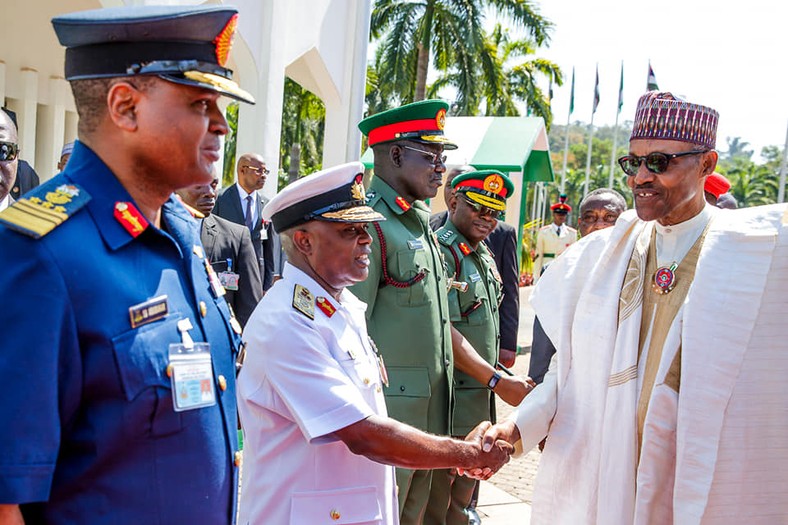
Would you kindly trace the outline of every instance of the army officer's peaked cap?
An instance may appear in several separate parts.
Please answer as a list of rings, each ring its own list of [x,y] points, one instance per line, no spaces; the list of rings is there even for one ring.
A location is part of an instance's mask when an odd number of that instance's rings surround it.
[[[60,43],[66,47],[65,74],[67,80],[153,75],[172,82],[206,88],[245,102],[254,103],[253,97],[238,86],[232,79],[232,70],[225,68],[237,23],[238,12],[235,8],[223,6],[144,6],[108,8],[70,13],[53,18],[52,23]]]

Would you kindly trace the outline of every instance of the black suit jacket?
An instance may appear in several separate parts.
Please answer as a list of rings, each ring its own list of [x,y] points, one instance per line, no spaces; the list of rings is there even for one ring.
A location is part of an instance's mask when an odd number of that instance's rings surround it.
[[[497,225],[484,242],[492,253],[499,273],[502,279],[504,295],[499,311],[500,329],[501,333],[500,348],[517,351],[517,335],[519,327],[519,269],[517,253],[517,232],[513,227],[499,220]],[[448,221],[448,210],[431,215],[430,226],[435,232]]]
[[[538,317],[534,321],[531,351],[529,369],[529,376],[538,384],[542,382],[547,371],[552,357],[556,353],[556,349],[542,327]]]
[[[262,285],[256,255],[254,251],[249,231],[245,226],[241,226],[211,214],[202,220],[201,239],[206,255],[217,273],[227,271],[227,259],[231,259],[233,271],[239,275],[238,291],[227,290],[225,298],[232,307],[241,324],[245,326],[248,319],[262,296]]]
[[[21,195],[23,195],[40,184],[39,177],[31,165],[24,160],[20,159],[18,163],[16,182],[10,192],[9,192],[13,198],[18,200]]]
[[[263,224],[261,218],[255,224],[251,234],[251,239],[257,256],[263,291],[268,290],[273,283],[274,269],[274,230],[270,223],[265,225],[266,239],[262,239]],[[237,183],[225,189],[217,199],[213,214],[232,222],[245,226],[245,210],[242,210]],[[257,210],[261,211],[265,203],[257,193]]]

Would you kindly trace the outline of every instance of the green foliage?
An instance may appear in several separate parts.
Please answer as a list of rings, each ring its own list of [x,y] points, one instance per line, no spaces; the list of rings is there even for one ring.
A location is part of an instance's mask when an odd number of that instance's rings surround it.
[[[476,77],[471,79],[459,68],[452,68],[441,72],[441,76],[429,87],[428,96],[436,97],[441,89],[452,85],[457,91],[457,98],[451,114],[469,116],[482,114],[489,116],[520,116],[519,106],[528,108],[530,114],[543,117],[549,130],[552,119],[550,104],[547,96],[537,84],[537,78],[543,77],[560,86],[564,81],[559,67],[555,63],[539,58],[527,59],[528,55],[534,55],[535,45],[527,39],[512,40],[507,31],[502,28],[501,24],[496,24],[492,32],[484,35],[484,43],[477,60],[480,67],[472,67],[470,73]]]
[[[233,102],[228,105],[226,112],[226,119],[228,123],[229,131],[225,138],[224,149],[224,159],[221,180],[221,187],[227,187],[235,182],[235,168],[237,148],[237,134],[239,103]]]
[[[722,155],[715,171],[727,177],[731,183],[730,193],[735,197],[740,208],[745,207],[776,203],[778,194],[779,180],[779,168],[782,157],[782,149],[777,146],[767,146],[760,152],[765,162],[758,164],[751,159],[753,152],[745,148],[750,144],[742,141],[739,137],[727,138],[728,152]]]
[[[322,101],[316,95],[305,89],[291,79],[286,78],[285,82],[280,143],[280,170],[278,184],[280,189],[290,182],[304,175],[319,171],[322,167],[322,155],[325,125],[325,107]],[[292,156],[294,145],[300,154],[299,162],[293,163]]]
[[[371,38],[379,41],[380,54],[375,64],[379,82],[391,88],[397,105],[424,99],[427,90],[426,79],[431,60],[437,70],[455,75],[452,82],[467,99],[461,102],[464,115],[479,107],[474,103],[485,88],[478,83],[485,79],[480,73],[485,61],[485,49],[488,42],[483,27],[485,9],[490,8],[514,27],[524,29],[529,38],[538,46],[548,42],[552,23],[539,14],[536,4],[528,0],[427,0],[420,2],[405,0],[375,0],[371,20]],[[490,74],[494,65],[487,62],[485,74]]]

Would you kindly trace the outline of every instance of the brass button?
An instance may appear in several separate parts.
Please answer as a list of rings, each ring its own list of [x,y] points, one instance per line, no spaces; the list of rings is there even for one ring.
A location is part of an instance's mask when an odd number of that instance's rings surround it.
[[[363,383],[368,386],[370,383],[370,379],[368,378],[364,378]]]
[[[242,463],[243,457],[242,452],[237,450],[234,454],[234,463],[235,467],[240,467]]]
[[[331,519],[335,521],[340,519],[341,517],[340,513],[337,510],[333,509],[332,509],[330,513],[330,515]]]
[[[203,318],[206,317],[207,313],[207,306],[205,302],[204,301],[200,301],[199,306],[200,313]]]
[[[168,364],[166,368],[166,374],[168,378],[171,378],[173,373],[173,366],[170,364]]]
[[[381,388],[378,384],[378,386],[376,386],[376,392],[379,393],[383,390]]]
[[[220,375],[218,377],[218,383],[220,390],[225,391],[227,388],[227,381],[225,377],[226,376]]]

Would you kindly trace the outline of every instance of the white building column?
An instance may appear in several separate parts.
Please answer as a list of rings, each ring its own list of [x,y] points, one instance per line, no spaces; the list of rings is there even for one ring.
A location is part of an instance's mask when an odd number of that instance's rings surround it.
[[[38,72],[31,68],[22,68],[19,75],[23,97],[14,104],[9,104],[10,109],[17,113],[18,132],[21,157],[34,167],[36,162],[36,141],[38,94]]]
[[[57,166],[62,148],[65,142],[66,103],[69,90],[68,83],[61,77],[50,77],[49,82],[49,103],[40,107],[37,120],[38,124],[36,138],[38,160],[36,164],[36,170],[42,183],[51,178],[57,171]]]

